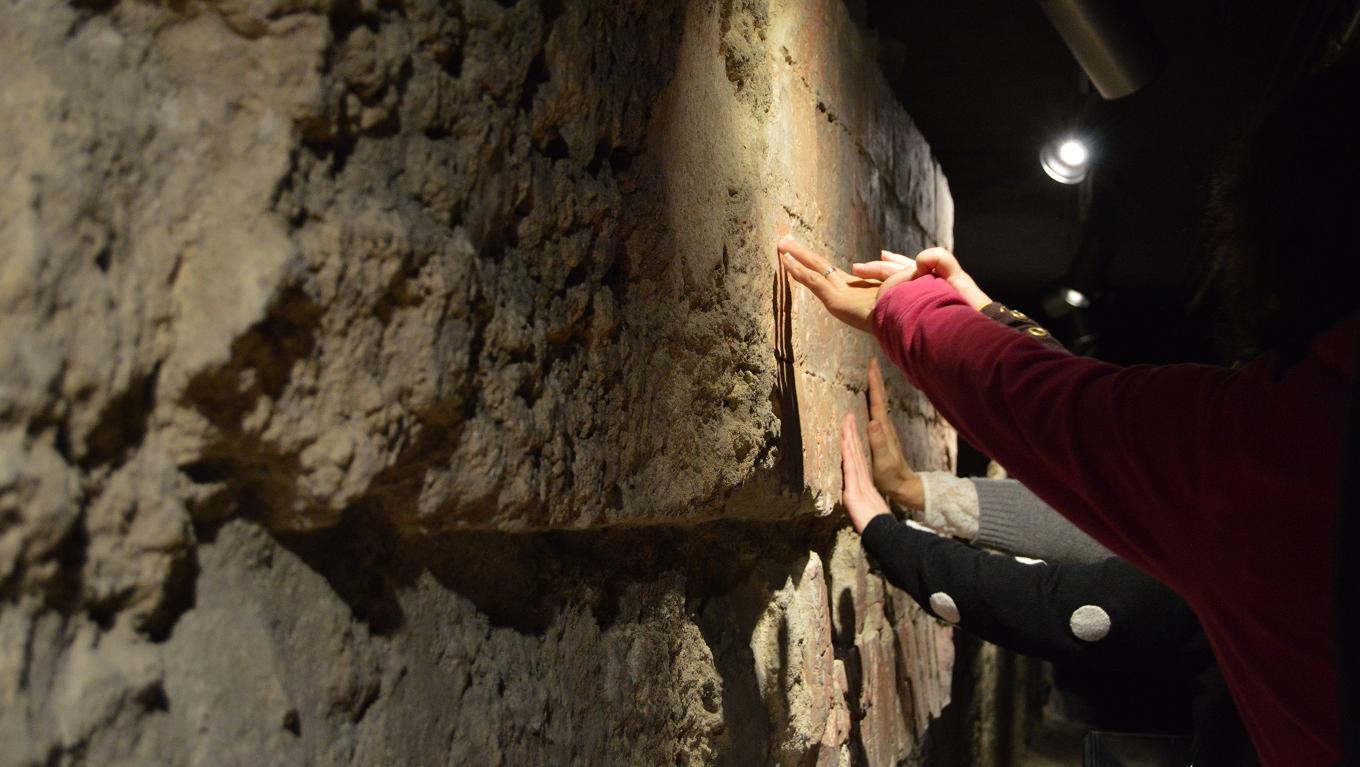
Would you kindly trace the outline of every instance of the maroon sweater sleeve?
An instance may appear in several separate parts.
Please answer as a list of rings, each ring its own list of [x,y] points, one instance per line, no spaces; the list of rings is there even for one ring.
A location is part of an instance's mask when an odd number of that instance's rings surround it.
[[[881,296],[874,311],[875,333],[889,355],[971,443],[997,460],[1041,498],[1115,552],[1179,592],[1199,616],[1265,765],[1330,764],[1339,762],[1340,728],[1333,629],[1333,553],[1344,421],[1360,337],[1360,312],[1352,315],[1316,337],[1298,359],[1260,358],[1235,371],[1198,365],[1120,367],[1055,351],[992,321],[966,305],[946,282],[931,277],[895,286]]]
[[[1213,402],[1220,396],[1231,372],[1210,366],[1120,367],[1066,354],[1005,328],[969,307],[944,280],[928,277],[891,288],[879,301],[873,315],[875,333],[886,352],[969,442],[1002,464],[1015,477],[1103,544],[1170,584],[1195,581],[1193,547],[1212,539],[1214,522],[1182,510],[1195,509],[1215,452],[1212,444],[1168,436],[1215,434]]]

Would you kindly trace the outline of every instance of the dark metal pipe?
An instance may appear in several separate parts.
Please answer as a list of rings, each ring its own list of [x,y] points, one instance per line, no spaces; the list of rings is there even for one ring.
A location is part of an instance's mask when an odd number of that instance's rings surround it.
[[[1143,18],[1137,14],[1129,0],[1039,0],[1039,4],[1102,97],[1109,100],[1125,97],[1139,90],[1151,80],[1156,73],[1159,61],[1158,50],[1155,39]]]

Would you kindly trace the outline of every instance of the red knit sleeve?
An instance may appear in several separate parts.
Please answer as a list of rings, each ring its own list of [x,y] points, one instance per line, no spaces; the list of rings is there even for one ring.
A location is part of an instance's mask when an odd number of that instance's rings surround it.
[[[1231,438],[1213,420],[1231,373],[1222,369],[1196,365],[1120,367],[1054,350],[991,321],[967,305],[945,281],[929,276],[893,287],[879,299],[873,315],[875,333],[887,354],[969,442],[1000,463],[1031,490],[1102,543],[1166,582],[1186,586],[1196,582],[1194,546],[1217,535],[1222,521],[1207,505],[1208,471],[1221,478],[1226,467],[1214,445]]]

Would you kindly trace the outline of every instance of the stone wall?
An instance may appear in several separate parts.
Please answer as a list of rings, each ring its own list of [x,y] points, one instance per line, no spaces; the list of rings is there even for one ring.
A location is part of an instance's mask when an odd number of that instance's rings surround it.
[[[0,0],[0,514],[0,764],[891,764],[964,753],[969,728],[932,724],[950,697],[952,635],[873,573],[837,511],[836,419],[863,408],[863,368],[874,344],[840,327],[778,273],[772,243],[791,230],[844,264],[888,246],[905,252],[951,239],[951,198],[927,146],[877,74],[869,41],[835,0],[594,1],[280,0]],[[952,468],[954,435],[922,398],[899,382],[891,395],[910,457],[922,468]]]

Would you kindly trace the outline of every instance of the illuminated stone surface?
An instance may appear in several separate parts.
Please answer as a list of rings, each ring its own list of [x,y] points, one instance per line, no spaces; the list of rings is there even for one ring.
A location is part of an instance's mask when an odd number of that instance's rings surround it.
[[[808,2],[353,2],[53,3],[8,0],[0,30],[0,243],[0,743],[0,763],[333,764],[842,764],[859,754],[874,765],[921,759],[921,739],[949,697],[951,634],[871,573],[855,538],[826,515],[840,491],[834,426],[847,409],[863,413],[863,364],[874,348],[778,279],[772,243],[790,229],[845,267],[886,247],[903,252],[951,240],[952,200],[926,145],[882,81],[862,35],[839,2]],[[899,378],[891,394],[908,454],[920,468],[952,468],[954,433]]]

